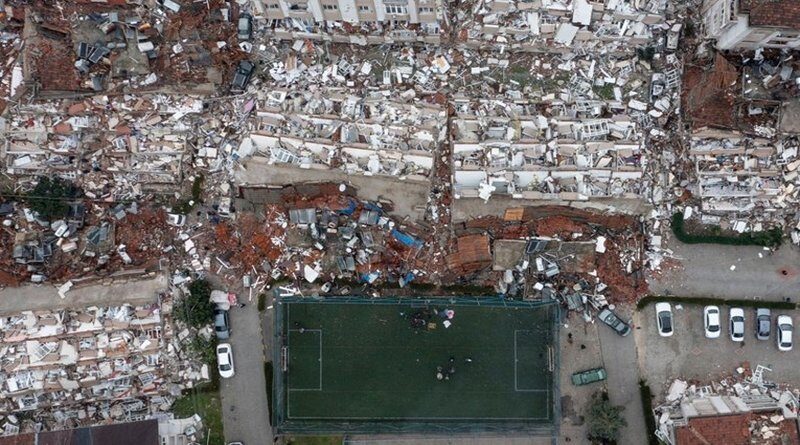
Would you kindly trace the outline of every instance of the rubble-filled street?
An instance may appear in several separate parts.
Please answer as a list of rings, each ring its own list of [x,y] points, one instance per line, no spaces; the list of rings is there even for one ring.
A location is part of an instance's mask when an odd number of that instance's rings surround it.
[[[289,373],[287,345],[281,335],[281,301],[337,301],[445,298],[560,307],[553,324],[571,333],[581,334],[591,350],[585,357],[570,349],[544,366],[566,381],[589,362],[638,361],[604,366],[619,372],[602,385],[610,402],[634,403],[620,437],[626,440],[642,433],[641,405],[632,386],[646,379],[655,390],[675,379],[701,379],[706,365],[669,367],[658,357],[685,354],[685,345],[664,351],[664,339],[644,333],[656,320],[638,304],[647,295],[767,301],[792,305],[800,289],[797,261],[800,243],[800,57],[800,4],[791,0],[627,0],[441,1],[369,0],[0,0],[0,298],[1,377],[0,445],[4,437],[157,418],[162,438],[176,444],[289,441],[274,423],[281,413],[256,413],[257,420],[240,420],[244,412],[282,404],[279,373]],[[711,391],[684,388],[659,408],[658,437],[674,445],[692,443],[686,407],[696,398],[730,397],[727,384]],[[580,406],[569,405],[543,435],[569,441],[616,439],[587,434]],[[785,421],[747,413],[752,432],[765,441],[779,435]],[[626,339],[604,340],[605,348],[627,348],[624,353],[607,351],[590,335],[606,323]],[[560,390],[570,402],[592,395],[560,384],[548,409],[561,410]],[[730,349],[739,361],[764,361],[748,339],[748,349]],[[612,381],[631,386],[615,394]],[[787,391],[800,386],[788,373]]]

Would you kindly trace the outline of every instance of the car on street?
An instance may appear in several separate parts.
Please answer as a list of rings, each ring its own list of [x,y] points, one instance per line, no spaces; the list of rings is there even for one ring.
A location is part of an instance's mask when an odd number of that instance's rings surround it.
[[[230,338],[230,331],[229,314],[227,310],[216,308],[213,312],[213,316],[215,332],[218,338],[224,340]]]
[[[218,365],[218,369],[219,373],[222,378],[229,378],[233,377],[235,373],[232,355],[232,349],[230,343],[221,343],[217,345],[216,350]]]
[[[778,349],[781,351],[791,351],[793,344],[792,335],[793,337],[793,322],[791,317],[787,315],[781,315],[777,317],[777,339]]]
[[[657,324],[659,335],[663,337],[669,337],[673,335],[673,316],[670,304],[665,302],[660,302],[655,305]]]
[[[255,69],[255,65],[251,62],[247,60],[242,60],[238,65],[232,82],[232,86],[231,90],[235,92],[243,92],[246,88]]]
[[[626,336],[630,334],[631,330],[630,326],[619,318],[620,317],[608,308],[603,308],[598,314],[598,318],[604,323],[613,329],[621,336]]]
[[[607,374],[604,368],[596,368],[587,370],[574,373],[571,377],[572,383],[577,386],[581,386],[600,381],[605,380],[607,376]]]
[[[705,336],[708,338],[719,338],[721,330],[720,314],[720,310],[718,306],[706,306],[704,309],[704,324]]]
[[[735,307],[730,309],[729,314],[729,320],[730,328],[729,326],[731,340],[737,342],[741,342],[744,340],[745,324],[744,312],[742,308]]]
[[[765,340],[769,339],[770,335],[771,325],[771,313],[770,309],[764,308],[756,308],[756,336],[758,340]]]

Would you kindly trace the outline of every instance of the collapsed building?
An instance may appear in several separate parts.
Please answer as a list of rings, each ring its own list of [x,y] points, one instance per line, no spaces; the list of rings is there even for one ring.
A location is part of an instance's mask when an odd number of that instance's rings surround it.
[[[30,311],[7,315],[0,319],[0,345],[3,355],[3,367],[0,373],[2,400],[0,415],[4,416],[4,435],[37,431],[42,429],[53,430],[105,423],[138,421],[168,410],[184,388],[209,378],[207,366],[177,359],[176,351],[182,350],[178,335],[172,331],[170,297],[164,294],[158,303],[145,306],[90,307],[84,310]],[[34,416],[25,416],[26,420],[21,420],[21,414],[33,412]]]
[[[800,431],[798,427],[798,401],[795,394],[790,388],[780,387],[765,380],[765,375],[770,369],[759,364],[754,370],[743,367],[739,369],[744,375],[731,377],[705,385],[691,384],[682,380],[676,380],[671,383],[664,402],[654,409],[658,423],[656,434],[659,439],[671,445],[689,445],[714,443],[737,444],[773,444],[800,443]]]
[[[703,222],[739,232],[759,232],[773,226],[794,227],[799,221],[795,210],[798,193],[797,169],[800,164],[797,157],[799,145],[796,135],[797,100],[795,96],[799,86],[796,81],[798,66],[792,59],[777,55],[767,58],[758,51],[751,57],[745,56],[740,62],[736,56],[708,55],[713,62],[704,68],[693,63],[687,68],[686,85],[682,98],[691,130],[687,155],[693,165],[691,193],[699,199],[698,212],[693,214]]]
[[[243,144],[250,144],[246,151],[269,157],[270,163],[305,169],[340,169],[349,174],[382,175],[422,180],[429,176],[438,147],[445,135],[439,132],[444,125],[445,111],[435,104],[407,104],[386,100],[379,94],[369,97],[330,92],[326,95],[273,90],[256,115],[256,130],[243,140]]]

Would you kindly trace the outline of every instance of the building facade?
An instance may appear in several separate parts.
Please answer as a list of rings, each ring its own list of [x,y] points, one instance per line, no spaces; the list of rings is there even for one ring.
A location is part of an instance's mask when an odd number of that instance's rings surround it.
[[[717,40],[717,48],[722,50],[767,48],[792,49],[800,48],[800,2],[796,0],[704,0],[702,12],[706,36]]]
[[[400,24],[437,24],[441,13],[441,6],[437,0],[261,0],[264,16],[269,19],[296,19],[310,25],[325,22],[343,22],[351,24],[372,24],[377,23]]]

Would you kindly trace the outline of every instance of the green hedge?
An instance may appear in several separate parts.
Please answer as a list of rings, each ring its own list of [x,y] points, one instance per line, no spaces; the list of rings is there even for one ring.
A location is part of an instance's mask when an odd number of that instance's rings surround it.
[[[646,430],[647,430],[647,441],[648,445],[660,445],[660,442],[655,433],[657,427],[652,405],[653,395],[651,389],[645,380],[640,380],[639,385],[640,395],[644,414]]]
[[[266,299],[267,295],[264,293],[262,293],[258,295],[258,310],[259,312],[263,312],[266,308]]]
[[[795,303],[782,301],[764,301],[752,300],[730,299],[724,299],[705,297],[693,297],[663,296],[652,295],[644,297],[637,302],[637,309],[642,309],[652,303],[663,301],[675,304],[696,305],[716,305],[736,307],[765,308],[783,310],[794,310],[797,306]]]
[[[728,245],[753,245],[771,247],[775,247],[780,246],[783,240],[783,232],[778,226],[765,231],[753,233],[745,233],[737,235],[722,235],[718,233],[709,232],[698,234],[691,234],[686,232],[682,213],[678,212],[673,214],[671,227],[673,233],[677,239],[684,243],[691,244],[700,244],[704,243]]]
[[[272,419],[271,412],[272,414],[272,404],[273,396],[272,392],[273,386],[273,366],[272,362],[264,362],[264,371],[266,387],[266,394],[268,402],[269,418]]]

